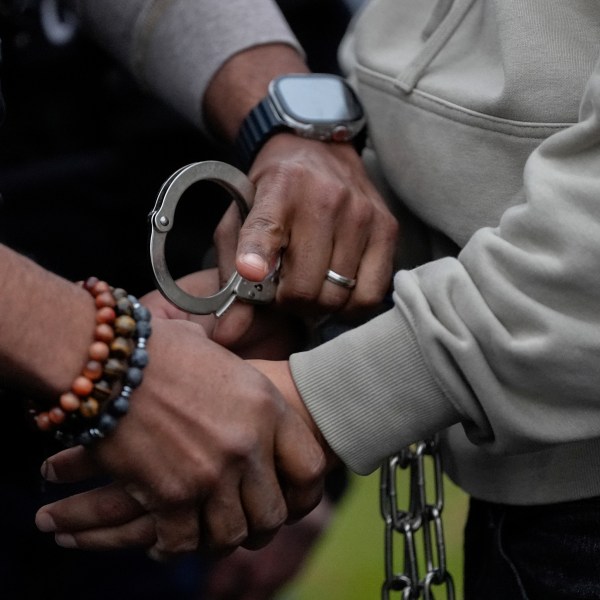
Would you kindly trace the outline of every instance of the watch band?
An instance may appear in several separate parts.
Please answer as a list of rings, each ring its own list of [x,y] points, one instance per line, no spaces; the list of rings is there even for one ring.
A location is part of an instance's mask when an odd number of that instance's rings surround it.
[[[242,125],[236,143],[236,149],[243,169],[248,170],[257,153],[267,140],[271,136],[281,131],[284,131],[290,128],[281,120],[268,96],[260,102],[249,114]]]
[[[268,89],[268,95],[252,109],[242,124],[235,145],[241,169],[247,171],[258,153],[268,139],[279,132],[288,131],[309,139],[325,142],[352,142],[357,151],[361,152],[366,136],[364,111],[356,94],[344,79],[336,75],[303,73],[283,75],[272,80]],[[303,112],[303,98],[309,97],[307,112]],[[315,105],[319,105],[319,110],[315,110]]]

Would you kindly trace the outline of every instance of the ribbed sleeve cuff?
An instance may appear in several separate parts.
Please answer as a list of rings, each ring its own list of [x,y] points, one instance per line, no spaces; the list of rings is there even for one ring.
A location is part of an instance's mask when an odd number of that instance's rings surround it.
[[[366,474],[376,469],[384,458],[411,443],[443,429],[459,420],[459,414],[437,384],[427,367],[410,324],[400,309],[396,307],[365,324],[309,351],[291,355],[290,365],[295,382],[306,406],[332,449],[349,468],[360,474]]]

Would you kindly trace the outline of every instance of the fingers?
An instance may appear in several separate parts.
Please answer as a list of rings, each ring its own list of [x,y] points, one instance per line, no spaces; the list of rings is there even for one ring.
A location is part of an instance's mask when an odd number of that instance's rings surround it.
[[[242,542],[252,546],[263,544],[287,517],[284,498],[289,502],[292,517],[306,513],[319,499],[324,460],[318,444],[303,419],[290,409],[274,385],[248,363],[197,333],[198,326],[184,320],[156,320],[151,343],[152,358],[130,410],[110,437],[98,443],[88,453],[78,447],[50,458],[45,473],[54,480],[71,480],[97,472],[94,460],[124,488],[122,492],[110,487],[47,509],[40,515],[40,526],[49,529],[42,515],[52,515],[66,506],[64,519],[59,521],[60,533],[87,533],[83,543],[112,545],[131,543],[133,534],[123,521],[139,518],[139,506],[154,517],[153,555],[158,558],[196,549],[199,543],[210,549],[228,549]],[[149,535],[145,524],[143,531],[135,530],[146,543]],[[282,494],[280,482],[293,488],[289,495]],[[199,513],[203,517],[204,529],[199,528]],[[100,496],[110,502],[96,502]]]
[[[249,536],[242,545],[249,549],[255,549],[263,547],[270,541],[287,519],[288,513],[284,497],[274,471],[271,459],[265,462],[268,468],[261,464],[256,468],[245,473],[242,480],[241,492],[244,509],[249,526]]]
[[[212,332],[212,339],[217,343],[229,349],[235,350],[237,344],[252,327],[254,319],[254,306],[240,302],[235,302],[226,312],[221,318],[217,319]]]
[[[222,481],[221,485],[204,502],[201,511],[201,518],[203,523],[202,544],[212,555],[227,555],[241,545],[248,548],[259,548],[268,543],[286,520],[288,514],[279,482],[275,474],[272,458],[266,457],[252,463],[239,479],[232,473]]]
[[[204,503],[202,509],[202,546],[210,555],[225,555],[232,551],[246,540],[248,535],[248,526],[245,514],[239,496],[239,482],[229,480],[223,484],[217,494],[212,494]]]
[[[392,228],[389,234],[366,245],[358,270],[355,275],[356,285],[345,308],[347,314],[352,314],[364,308],[375,306],[383,297],[391,286],[393,274],[393,261],[383,259],[393,253],[395,244],[395,228]]]
[[[290,163],[273,169],[267,174],[257,180],[255,203],[241,230],[238,245],[238,270],[243,269],[243,256],[257,254],[272,266],[285,248],[280,269],[277,301],[302,307],[318,298],[331,257],[333,246],[333,235],[341,201],[340,193],[345,193],[334,183],[324,182],[299,163]]]
[[[156,538],[154,521],[135,500],[116,484],[107,486],[72,496],[42,507],[36,515],[36,525],[42,532],[55,533],[56,544],[64,547],[94,550],[103,550],[130,547],[146,547],[154,543]]]
[[[332,208],[327,209],[323,206],[313,211],[298,215],[294,220],[290,233],[289,245],[282,258],[277,293],[277,301],[301,313],[310,314],[335,311],[348,300],[349,294],[347,290],[326,284],[325,275],[331,263],[334,250],[334,237],[335,219],[329,214]],[[360,251],[349,253],[343,263],[351,262],[350,269],[356,269],[356,264],[351,264],[360,258]]]
[[[215,315],[195,315],[185,312],[177,307],[163,296],[159,291],[155,290],[142,297],[141,302],[151,311],[154,318],[188,320],[201,326],[207,336],[211,338],[215,325]],[[205,297],[213,295],[219,291],[219,275],[217,269],[206,269],[192,273],[177,280],[177,286],[189,294],[198,297]]]
[[[152,513],[155,528],[156,542],[148,551],[148,555],[155,560],[163,561],[182,553],[197,551],[200,541],[199,534],[198,511],[192,504],[172,510]]]
[[[60,452],[48,458],[43,464],[41,468],[41,474],[47,481],[55,483],[69,483],[82,481],[103,474],[102,471],[92,458],[91,454],[82,447],[78,446]]]
[[[287,222],[289,217],[289,210],[285,199],[291,195],[289,188],[291,179],[281,174],[276,174],[265,178],[258,179],[254,203],[250,213],[239,230],[235,265],[240,275],[250,280],[259,281],[263,280],[276,265],[281,252],[288,244]]]
[[[258,550],[251,551],[241,548],[226,558],[215,563],[209,571],[206,584],[202,597],[212,600],[226,600],[232,598],[239,600],[267,600],[274,597],[280,588],[291,581],[301,568],[315,542],[326,526],[332,509],[325,499],[309,515],[293,526],[285,526],[280,529],[274,539],[266,546]]]
[[[320,502],[323,492],[323,476],[326,465],[325,456],[321,448],[308,428],[300,418],[291,414],[279,430],[275,441],[276,463],[283,485],[284,493],[288,511],[288,523],[293,522],[307,514]]]
[[[93,529],[75,532],[57,532],[54,537],[57,544],[65,548],[75,548],[85,550],[108,550],[151,546],[155,540],[155,525],[154,520],[150,515],[146,514],[120,526]]]
[[[146,512],[137,501],[116,484],[106,486],[68,497],[42,507],[36,515],[36,524],[41,531],[49,532],[56,531],[75,531],[122,525],[140,516]]]
[[[248,548],[259,548],[268,543],[286,520],[287,512],[283,496],[280,490],[278,482],[271,469],[261,467],[254,470],[250,469],[240,482],[234,473],[224,479],[221,485],[208,496],[199,509],[191,505],[174,510],[153,512],[156,536],[156,542],[147,553],[156,560],[164,560],[181,553],[199,550],[213,557],[220,557],[228,555],[241,545]]]
[[[237,248],[236,267],[241,276],[258,281],[264,278],[281,255],[282,260],[276,301],[306,314],[325,313],[341,311],[354,312],[371,307],[381,301],[389,282],[398,225],[367,176],[359,157],[349,144],[326,144],[279,134],[267,142],[257,157],[250,173],[256,188],[254,205],[240,231]],[[349,289],[326,279],[328,268],[349,279],[358,278],[356,289]]]
[[[264,468],[261,461],[256,469],[249,469],[240,481],[233,472],[224,478],[220,486],[214,489],[198,510],[192,505],[166,512],[160,511],[152,512],[155,523],[156,542],[148,554],[159,561],[181,553],[199,550],[211,556],[226,556],[242,545],[248,548],[260,548],[269,542],[286,520],[287,514],[285,502],[276,477],[271,467]]]

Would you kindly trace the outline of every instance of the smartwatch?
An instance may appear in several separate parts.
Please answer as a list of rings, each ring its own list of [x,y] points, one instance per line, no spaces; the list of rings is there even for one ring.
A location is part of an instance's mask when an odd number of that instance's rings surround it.
[[[332,142],[364,141],[365,119],[363,108],[356,94],[349,84],[341,77],[329,74],[289,74],[277,78],[271,81],[266,98],[253,108],[242,124],[236,143],[236,149],[243,168],[248,169],[257,153],[270,137],[279,132],[288,131],[309,139]]]

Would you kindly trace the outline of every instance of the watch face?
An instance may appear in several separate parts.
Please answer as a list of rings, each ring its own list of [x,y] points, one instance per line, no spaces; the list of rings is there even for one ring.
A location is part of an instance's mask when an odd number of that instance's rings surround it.
[[[341,78],[330,75],[292,75],[282,77],[274,81],[272,91],[274,98],[288,116],[299,122],[316,123],[341,123],[349,121],[355,121],[363,116],[362,109],[353,91]]]

